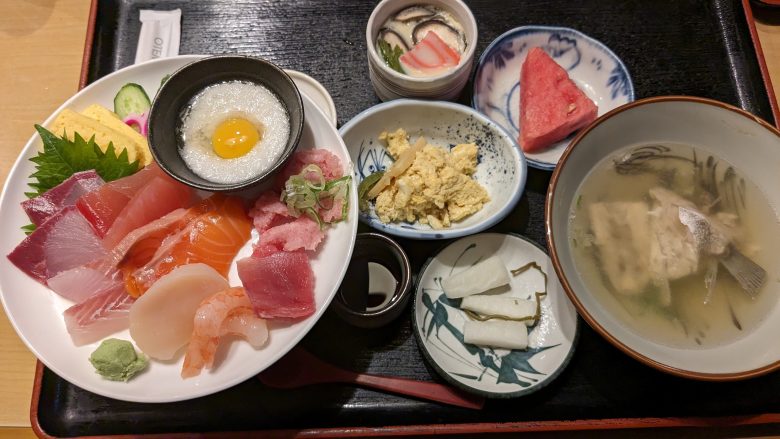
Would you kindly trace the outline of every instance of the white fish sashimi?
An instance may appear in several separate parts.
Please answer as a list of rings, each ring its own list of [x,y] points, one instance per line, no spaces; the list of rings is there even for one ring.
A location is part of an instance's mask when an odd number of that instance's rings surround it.
[[[98,341],[115,332],[127,328],[130,309],[134,299],[126,293],[123,283],[117,282],[110,288],[96,294],[82,302],[67,309],[63,315],[67,329],[75,345],[79,346]]]
[[[447,297],[452,299],[464,297],[484,292],[488,290],[509,284],[510,278],[505,265],[499,256],[494,255],[453,276],[446,279],[442,280],[442,287]]]
[[[474,295],[463,298],[459,308],[472,311],[483,316],[502,316],[514,319],[518,319],[530,317],[534,317],[536,313],[537,307],[536,301],[521,299],[512,297],[481,295]],[[531,326],[535,323],[535,319],[529,319],[522,322],[527,326]]]
[[[528,332],[527,327],[523,322],[505,321],[487,321],[483,322],[475,321],[466,321],[464,327],[463,333],[465,342],[471,344],[498,348],[515,349],[526,349],[528,345]]]
[[[195,315],[201,302],[212,295],[229,287],[227,280],[214,269],[206,264],[199,263],[180,266],[158,280],[135,302],[130,311],[130,334],[139,349],[152,358],[163,360],[172,359],[178,350],[188,343],[193,332]]]
[[[64,271],[53,277],[48,280],[48,285],[54,292],[67,299],[79,303],[100,292],[105,291],[122,282],[121,275],[115,270],[109,274],[86,265]]]

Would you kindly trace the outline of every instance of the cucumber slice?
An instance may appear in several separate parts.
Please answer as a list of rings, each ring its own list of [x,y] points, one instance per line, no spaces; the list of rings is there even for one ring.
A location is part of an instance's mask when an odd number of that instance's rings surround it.
[[[130,114],[140,115],[148,111],[151,106],[151,102],[148,96],[144,90],[140,85],[133,83],[127,83],[119,90],[114,99],[114,111],[121,119],[125,119]]]

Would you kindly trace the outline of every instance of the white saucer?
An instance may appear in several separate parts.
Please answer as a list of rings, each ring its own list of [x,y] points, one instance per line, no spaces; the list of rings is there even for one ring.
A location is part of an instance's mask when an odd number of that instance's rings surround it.
[[[307,95],[328,118],[334,126],[337,126],[337,115],[335,105],[329,93],[322,84],[307,74],[295,70],[285,69],[285,71],[292,79],[301,92]]]

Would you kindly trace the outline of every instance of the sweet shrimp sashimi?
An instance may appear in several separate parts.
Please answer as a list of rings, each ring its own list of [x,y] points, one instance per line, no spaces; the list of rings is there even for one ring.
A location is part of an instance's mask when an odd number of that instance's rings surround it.
[[[130,296],[139,297],[161,277],[169,273],[177,267],[188,264],[203,263],[213,268],[223,276],[227,276],[231,264],[236,254],[250,238],[252,224],[243,206],[241,198],[216,195],[209,200],[210,210],[197,216],[176,234],[166,237],[149,261],[140,266],[134,252],[129,252],[123,262],[118,265],[124,276],[126,288]]]
[[[198,375],[204,367],[208,369],[212,367],[221,336],[227,334],[239,335],[247,339],[254,347],[260,347],[265,343],[268,333],[265,321],[257,317],[252,309],[252,305],[243,288],[239,287],[233,287],[220,292],[204,300],[199,306],[194,319],[194,327],[182,368],[181,374],[184,379]]]

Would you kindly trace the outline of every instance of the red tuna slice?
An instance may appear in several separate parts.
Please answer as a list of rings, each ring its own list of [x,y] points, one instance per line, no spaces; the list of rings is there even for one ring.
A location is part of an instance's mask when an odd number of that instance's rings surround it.
[[[597,118],[597,106],[577,86],[569,77],[565,70],[561,67],[539,47],[530,50],[522,67],[520,79],[521,98],[520,103],[520,144],[524,152],[535,152],[543,149],[585,126]]]
[[[313,289],[314,277],[306,252],[300,251],[295,252],[278,252],[261,257],[254,256],[242,259],[237,262],[238,273],[249,298],[257,315],[262,318],[301,318],[309,316],[315,312],[314,293]]]
[[[104,238],[104,245],[109,248],[113,248],[117,244],[130,232],[151,222],[178,208],[186,207],[191,203],[193,194],[191,189],[179,183],[166,178],[154,177],[149,183],[144,186],[132,197],[111,226]]]
[[[290,176],[299,174],[306,165],[313,164],[320,167],[326,180],[330,180],[342,177],[344,174],[343,166],[340,159],[335,155],[329,151],[324,149],[311,149],[309,150],[301,150],[295,153],[283,170],[280,173],[276,181],[277,187],[281,189]]]
[[[74,205],[79,198],[83,195],[99,188],[104,182],[100,176],[93,170],[77,172],[57,186],[34,198],[25,201],[20,204],[32,222],[37,226],[41,224],[61,210],[66,207]]]
[[[115,332],[125,329],[129,326],[129,312],[134,299],[126,293],[122,282],[118,282],[111,287],[67,309],[63,314],[66,327],[74,344],[78,346],[98,341]]]
[[[313,251],[315,250],[324,237],[324,233],[316,222],[307,215],[303,215],[293,221],[273,227],[260,234],[259,246],[270,246],[277,249],[289,252],[302,249]]]
[[[105,256],[107,252],[103,245],[89,224],[74,206],[63,209],[43,223],[31,234],[24,239],[8,256],[9,260],[21,270],[40,282],[45,284],[47,279],[61,272],[90,262]]]
[[[261,233],[272,227],[283,223],[288,219],[292,218],[289,212],[287,205],[280,200],[280,193],[273,191],[266,191],[259,196],[255,203],[253,208],[249,212],[249,216],[253,218],[253,223],[256,230]]]
[[[94,228],[100,237],[104,237],[116,219],[138,191],[156,177],[166,179],[172,183],[179,184],[164,173],[156,164],[152,163],[135,174],[107,183],[96,190],[88,193],[81,197],[76,203],[79,210]]]
[[[400,56],[399,60],[406,71],[412,71],[416,70],[431,73],[458,65],[460,61],[460,57],[459,52],[448,45],[433,31],[429,31],[423,39],[421,40],[409,51]]]

